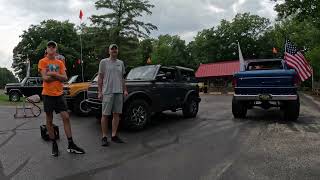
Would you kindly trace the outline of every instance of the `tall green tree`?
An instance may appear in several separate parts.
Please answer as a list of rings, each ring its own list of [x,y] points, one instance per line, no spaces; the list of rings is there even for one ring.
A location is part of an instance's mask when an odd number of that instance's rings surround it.
[[[104,28],[110,29],[111,33],[110,34],[114,42],[118,44],[122,44],[121,37],[133,37],[144,38],[148,37],[152,30],[157,30],[156,26],[150,23],[146,23],[138,19],[145,14],[150,15],[153,13],[149,10],[155,6],[150,4],[148,0],[99,0],[94,4],[98,10],[106,9],[109,13],[101,15],[94,15],[90,18],[94,25],[97,25]]]

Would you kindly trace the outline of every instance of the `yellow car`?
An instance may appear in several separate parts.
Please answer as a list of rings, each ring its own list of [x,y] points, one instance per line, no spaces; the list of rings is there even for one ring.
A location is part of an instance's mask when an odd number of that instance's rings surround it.
[[[82,80],[80,76],[76,75],[74,76],[72,76],[64,86],[64,93],[68,106],[69,109],[78,115],[83,116],[88,115],[90,111],[85,101],[87,97],[87,91],[91,82],[82,82]],[[95,74],[94,78],[96,76]]]

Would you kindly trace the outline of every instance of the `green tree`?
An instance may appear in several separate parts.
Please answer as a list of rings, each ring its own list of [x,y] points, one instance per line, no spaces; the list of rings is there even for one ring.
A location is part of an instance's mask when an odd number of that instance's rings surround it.
[[[6,68],[0,68],[0,89],[3,89],[7,83],[14,83],[18,82],[17,78],[13,75],[13,73]]]
[[[153,45],[152,61],[154,64],[171,65],[177,65],[189,67],[192,65],[189,62],[190,58],[188,56],[187,48],[184,40],[181,40],[179,36],[161,35],[157,38],[159,39],[154,40]]]
[[[151,39],[146,39],[142,40],[139,44],[139,53],[141,56],[141,64],[139,65],[145,65],[147,62],[148,58],[152,58],[151,57],[153,50],[153,40]]]
[[[155,6],[150,4],[148,0],[99,0],[95,3],[96,9],[105,9],[109,11],[109,13],[101,15],[94,15],[90,18],[94,24],[107,29],[110,29],[110,35],[113,41],[114,42],[120,45],[122,42],[120,37],[131,37],[146,38],[150,34],[152,30],[156,30],[157,28],[156,26],[150,23],[146,23],[138,19],[145,14],[151,15],[153,13],[149,10]]]
[[[222,20],[220,24],[216,27],[210,29],[206,29],[198,33],[194,41],[189,43],[188,48],[191,53],[191,58],[194,62],[198,64],[203,63],[214,62],[223,60],[227,60],[238,59],[238,51],[237,42],[239,42],[241,46],[242,51],[245,58],[265,58],[272,57],[272,44],[269,40],[263,39],[266,33],[270,28],[270,21],[266,18],[260,17],[256,15],[250,15],[248,12],[243,14],[238,14],[231,20],[233,21]]]
[[[309,19],[313,23],[320,27],[320,1],[316,0],[285,0],[283,3],[283,0],[272,0],[276,2],[275,10],[278,12],[278,16],[280,19],[291,18],[295,18],[301,21],[302,20]]]
[[[21,40],[18,44],[13,51],[13,62],[12,66],[19,77],[19,78],[23,78],[26,74],[26,68],[25,63],[29,57],[31,65],[31,76],[38,76],[37,65],[39,60],[44,57],[46,47],[46,43],[50,40],[55,40],[58,44],[59,53],[64,55],[66,59],[66,64],[68,71],[68,75],[75,73],[72,68],[72,64],[78,59],[80,58],[80,50],[79,39],[75,25],[67,21],[61,22],[54,20],[49,20],[41,22],[39,25],[32,25],[26,30],[25,30],[21,36]]]

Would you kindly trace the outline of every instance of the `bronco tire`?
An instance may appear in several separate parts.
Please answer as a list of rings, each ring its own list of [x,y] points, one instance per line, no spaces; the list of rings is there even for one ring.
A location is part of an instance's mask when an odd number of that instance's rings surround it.
[[[190,97],[189,97],[182,110],[183,110],[183,113],[184,117],[188,118],[192,118],[196,117],[197,114],[199,109],[199,103],[196,98],[197,97],[192,96]]]
[[[283,112],[284,116],[284,120],[289,121],[296,121],[298,119],[300,112],[300,105],[299,96],[297,100],[289,101],[284,102]]]
[[[133,130],[140,130],[144,128],[150,120],[150,111],[149,106],[150,106],[145,100],[141,99],[137,99],[129,102],[128,106],[127,104],[126,106],[124,114],[124,124],[125,128]]]
[[[245,101],[239,101],[234,98],[233,97],[232,104],[232,111],[234,118],[245,118],[247,113],[247,105]]]
[[[14,91],[15,92],[11,92],[9,96],[9,100],[13,102],[19,102],[20,100],[20,94],[18,92]]]

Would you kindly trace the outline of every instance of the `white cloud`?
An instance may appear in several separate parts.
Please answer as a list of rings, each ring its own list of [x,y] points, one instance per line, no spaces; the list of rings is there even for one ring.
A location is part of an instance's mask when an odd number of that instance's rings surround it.
[[[218,25],[222,18],[229,20],[233,18],[236,13],[248,12],[273,19],[276,15],[273,9],[273,4],[268,0],[183,0],[149,0],[156,7],[152,9],[152,16],[145,16],[141,19],[150,22],[158,26],[158,31],[152,32],[151,36],[156,37],[161,34],[165,34],[178,35],[187,42],[191,41],[198,31]],[[95,0],[40,0],[0,0],[0,15],[1,19],[0,24],[0,54],[0,66],[11,67],[12,52],[13,48],[17,45],[20,39],[18,36],[32,24],[37,24],[44,20],[50,19],[63,20],[68,20],[79,25],[79,10],[82,9],[84,13],[84,23],[90,24],[88,17],[98,12],[94,6]]]

